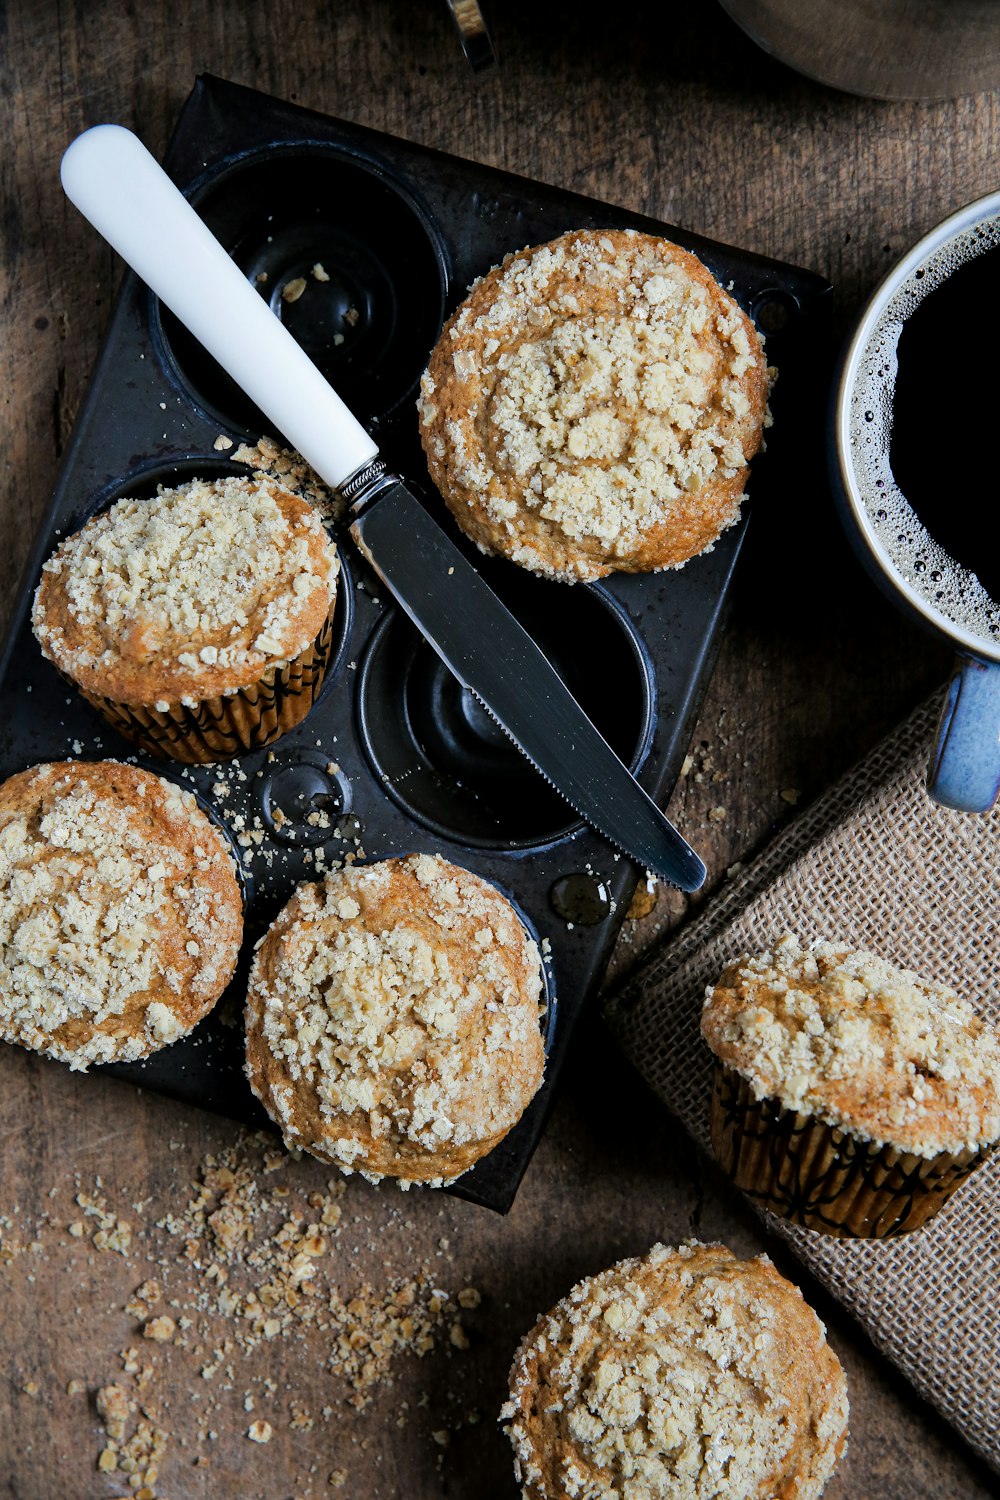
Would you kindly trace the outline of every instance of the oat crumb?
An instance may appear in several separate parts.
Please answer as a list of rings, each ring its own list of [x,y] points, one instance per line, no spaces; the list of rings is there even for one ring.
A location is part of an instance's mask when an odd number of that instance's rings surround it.
[[[176,1332],[176,1324],[174,1319],[166,1314],[151,1319],[145,1326],[143,1330],[144,1338],[157,1342],[168,1342],[172,1340]]]

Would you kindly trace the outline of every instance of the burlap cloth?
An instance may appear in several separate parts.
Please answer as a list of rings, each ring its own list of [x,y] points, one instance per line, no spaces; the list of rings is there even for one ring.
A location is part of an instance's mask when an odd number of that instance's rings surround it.
[[[804,940],[832,939],[867,948],[960,991],[986,1016],[1000,1024],[1000,956],[997,927],[1000,887],[1000,808],[985,817],[951,812],[933,805],[924,790],[923,776],[940,701],[926,704],[781,834],[606,1004],[607,1018],[630,1060],[702,1147],[710,1151],[708,1129],[711,1059],[698,1031],[703,993],[731,959],[792,931]],[[997,1152],[956,1194],[944,1211],[922,1230],[893,1241],[841,1242],[764,1216],[769,1228],[783,1235],[803,1262],[860,1321],[873,1341],[991,1465],[1000,1470],[1000,1158]]]

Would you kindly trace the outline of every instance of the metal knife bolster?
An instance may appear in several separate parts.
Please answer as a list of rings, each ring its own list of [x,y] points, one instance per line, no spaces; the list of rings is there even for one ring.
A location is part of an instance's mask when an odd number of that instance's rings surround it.
[[[384,461],[379,456],[374,459],[343,481],[339,487],[340,493],[349,505],[354,516],[359,517],[368,504],[386,489],[402,481],[400,476],[390,472]]]

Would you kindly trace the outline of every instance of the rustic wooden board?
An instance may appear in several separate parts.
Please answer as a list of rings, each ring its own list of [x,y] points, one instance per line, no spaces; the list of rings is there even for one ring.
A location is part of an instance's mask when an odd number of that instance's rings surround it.
[[[127,1475],[96,1470],[104,1439],[94,1393],[113,1380],[136,1392],[141,1377],[121,1360],[154,1371],[142,1398],[169,1439],[154,1490],[168,1500],[324,1496],[514,1496],[509,1457],[494,1422],[517,1337],[576,1278],[662,1238],[719,1237],[744,1254],[765,1245],[758,1226],[608,1048],[596,1018],[577,1040],[558,1108],[512,1213],[505,1221],[450,1198],[349,1183],[316,1273],[325,1305],[372,1285],[354,1326],[367,1336],[389,1289],[426,1267],[427,1288],[452,1294],[432,1320],[435,1347],[421,1359],[404,1349],[361,1411],[352,1385],[326,1368],[335,1332],[295,1319],[245,1354],[232,1321],[208,1316],[212,1235],[195,1244],[195,1261],[157,1221],[186,1210],[207,1154],[242,1152],[248,1181],[272,1202],[272,1218],[321,1213],[330,1172],[308,1161],[266,1172],[262,1147],[241,1145],[236,1127],[106,1079],[79,1077],[10,1049],[0,1053],[0,1257],[0,1353],[0,1493],[22,1500],[129,1494]],[[590,194],[821,272],[835,282],[837,331],[893,258],[949,210],[994,187],[995,94],[933,105],[872,103],[822,89],[770,62],[713,6],[678,8],[637,0],[609,29],[607,7],[494,2],[488,9],[502,63],[491,76],[470,75],[442,3],[192,0],[182,6],[11,0],[0,12],[0,307],[0,503],[6,531],[0,569],[5,595],[14,586],[93,363],[119,273],[109,252],[62,198],[56,173],[62,148],[79,129],[107,118],[131,125],[159,153],[197,72],[208,71],[439,148]],[[728,633],[672,810],[710,864],[709,890],[945,675],[948,654],[881,603],[852,560],[831,515],[823,478],[822,413],[816,411],[815,457],[785,513],[755,514]],[[853,1405],[851,1452],[828,1496],[973,1497],[993,1493],[993,1481],[821,1295],[809,1289],[847,1366]],[[650,917],[627,925],[612,966],[618,974],[687,914],[687,901],[662,895]],[[181,1342],[147,1341],[125,1302],[154,1275]],[[102,1222],[73,1200],[95,1194],[133,1229],[127,1255],[94,1244]],[[244,1434],[257,1417],[271,1421],[271,1442],[254,1446]],[[483,1293],[480,1306],[460,1311],[455,1296],[470,1285]],[[228,1267],[234,1284],[271,1271]]]

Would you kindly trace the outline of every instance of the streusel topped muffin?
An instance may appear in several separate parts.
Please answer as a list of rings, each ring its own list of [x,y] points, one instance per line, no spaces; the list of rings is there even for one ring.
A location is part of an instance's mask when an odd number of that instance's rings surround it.
[[[597,578],[611,572],[673,568],[708,548],[739,513],[750,458],[760,449],[767,413],[768,376],[760,337],[752,322],[695,256],[662,238],[626,230],[587,230],[519,251],[477,282],[442,332],[422,382],[419,409],[422,439],[431,475],[458,522],[484,550],[499,553],[534,571],[570,581]]]
[[[421,855],[344,868],[319,883],[300,887],[258,947],[247,1000],[247,1073],[253,1089],[292,1145],[368,1176],[437,1183],[454,1179],[493,1147],[513,1127],[541,1083],[544,1059],[540,1028],[541,974],[539,951],[507,899],[485,881],[437,857]]]
[[[1000,1140],[1000,1037],[951,989],[928,981],[869,952],[824,942],[805,948],[793,937],[785,937],[769,951],[735,960],[706,994],[701,1031],[715,1056],[710,1121],[713,1149],[727,1175],[761,1206],[794,1223],[839,1237],[885,1238],[919,1230],[982,1163]]]
[[[509,1401],[500,1413],[515,1451],[515,1469],[525,1500],[776,1500],[817,1500],[846,1447],[848,1407],[845,1377],[818,1318],[765,1256],[742,1262],[723,1246],[691,1243],[672,1249],[657,1244],[646,1256],[629,1259],[579,1283],[526,1335],[512,1365]]]
[[[107,761],[47,763],[13,776],[0,786],[0,1037],[85,1069],[92,1063],[136,1060],[180,1038],[210,1010],[232,977],[242,935],[242,900],[231,854],[222,835],[188,792],[137,767]]]
[[[33,608],[33,628],[45,655],[121,730],[154,752],[189,760],[209,760],[267,743],[305,716],[325,671],[338,570],[336,551],[318,515],[307,502],[268,477],[232,475],[160,489],[152,499],[122,499],[62,543],[44,567]]]
[[[984,1146],[1000,1138],[1000,1037],[953,989],[930,982],[875,955],[826,942],[806,948],[789,935],[768,951],[736,960],[706,995],[701,1031],[716,1057],[747,1079],[756,1097],[777,1099],[785,1109],[811,1115],[871,1142],[887,1143],[922,1157]]]

